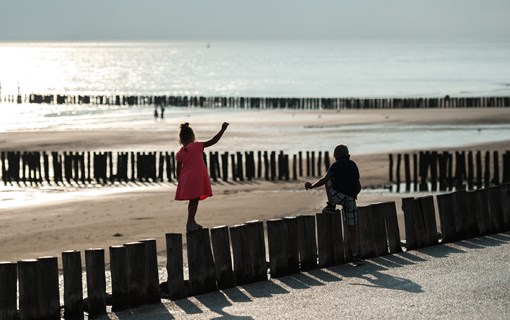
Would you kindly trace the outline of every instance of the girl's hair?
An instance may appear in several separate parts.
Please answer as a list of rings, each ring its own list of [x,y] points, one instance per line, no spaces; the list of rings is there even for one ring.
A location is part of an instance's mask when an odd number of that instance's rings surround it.
[[[183,145],[190,143],[195,137],[193,129],[190,126],[189,128],[189,123],[184,123],[180,125],[179,140],[180,144]]]
[[[348,157],[349,155],[349,151],[347,146],[343,145],[337,145],[334,151],[334,158],[337,159],[341,158],[342,157]]]

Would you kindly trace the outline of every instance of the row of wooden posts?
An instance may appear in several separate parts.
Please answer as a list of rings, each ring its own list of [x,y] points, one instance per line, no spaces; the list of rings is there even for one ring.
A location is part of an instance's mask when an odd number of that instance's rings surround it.
[[[104,184],[118,182],[171,182],[176,180],[176,161],[174,152],[34,152],[27,152],[5,151],[0,153],[1,178],[4,183],[27,183],[38,184],[44,181],[48,183],[73,183],[77,184],[96,183]],[[215,152],[204,153],[204,160],[209,170],[211,181],[250,181],[254,179],[277,180],[289,180],[304,176],[314,177],[322,175],[330,165],[330,159],[329,152],[313,151],[299,152],[293,155],[291,161],[289,155],[282,152],[269,151],[221,153]]]
[[[447,96],[439,98],[431,97],[404,98],[297,98],[283,97],[279,98],[273,97],[215,97],[193,96],[169,96],[165,95],[159,96],[117,95],[77,95],[55,94],[22,94],[4,96],[3,101],[10,103],[59,104],[77,104],[129,106],[138,105],[170,106],[177,107],[231,108],[240,109],[302,109],[306,110],[329,109],[377,109],[400,108],[447,108],[470,107],[510,107],[510,97],[451,97]]]
[[[405,183],[405,191],[409,191],[412,189],[415,191],[426,191],[465,190],[463,189],[471,190],[498,184],[510,182],[510,151],[506,151],[500,156],[499,151],[487,151],[483,152],[479,151],[457,151],[453,152],[443,151],[421,151],[417,153],[405,154],[389,155],[389,181],[395,183],[397,187],[397,191],[401,191],[400,186],[402,182]],[[402,160],[404,177],[402,178]]]
[[[159,284],[156,241],[149,239],[110,247],[111,296],[106,293],[106,286],[104,249],[96,248],[85,250],[85,260],[87,299],[83,299],[82,266],[81,254],[77,251],[66,251],[62,253],[63,276],[64,314],[65,319],[83,319],[84,310],[93,318],[106,314],[106,305],[111,304],[114,311],[160,302],[162,295],[167,295],[172,300],[283,276],[314,269],[348,263],[351,257],[348,230],[339,210],[335,212],[271,219],[266,222],[254,221],[228,227],[222,226],[186,233],[189,279],[184,280],[183,247],[183,234],[166,233],[167,281]],[[402,199],[406,236],[405,243],[406,251],[510,230],[510,183],[498,186],[472,191],[457,191],[436,196],[440,220],[440,230],[437,223],[433,196]],[[57,257],[42,258],[0,263],[0,320],[14,319],[19,315],[19,319],[59,319],[61,312],[59,299],[58,264]],[[362,258],[371,258],[401,252],[402,248],[395,202],[385,202],[358,207],[359,250]],[[17,308],[17,283],[19,283],[19,312]]]

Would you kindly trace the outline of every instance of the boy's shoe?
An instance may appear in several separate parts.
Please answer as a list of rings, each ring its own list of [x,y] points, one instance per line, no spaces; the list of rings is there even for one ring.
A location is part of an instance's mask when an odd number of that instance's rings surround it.
[[[322,213],[334,213],[336,209],[336,205],[332,204],[331,205],[328,201],[327,203],[327,206],[322,209]]]

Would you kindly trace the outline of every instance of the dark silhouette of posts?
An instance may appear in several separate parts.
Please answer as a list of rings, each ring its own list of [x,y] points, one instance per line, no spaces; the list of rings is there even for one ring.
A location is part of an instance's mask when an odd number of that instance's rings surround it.
[[[268,246],[270,267],[271,278],[275,278],[283,276],[287,274],[288,259],[286,254],[287,250],[287,237],[285,231],[285,223],[283,219],[272,219],[267,221]]]
[[[487,187],[490,185],[490,151],[486,151],[485,156],[485,160],[484,165],[485,163],[484,180],[484,186]]]
[[[105,269],[104,250],[100,248],[94,248],[85,250],[86,271],[87,281],[88,305],[88,310],[90,318],[96,318],[106,314],[106,288]]]
[[[145,280],[146,302],[149,304],[156,304],[161,302],[160,292],[159,285],[159,274],[157,258],[157,244],[155,239],[144,239],[140,241],[144,245],[145,259]]]
[[[115,246],[110,246],[109,250],[110,254],[110,267],[111,275],[112,297],[112,309],[115,311],[120,311],[125,309],[129,307],[129,294],[127,278],[127,250],[125,246],[121,245],[117,245]]]
[[[401,177],[400,173],[401,163],[402,155],[400,154],[397,155],[396,173],[396,178],[397,192],[401,191],[400,190]]]
[[[24,260],[18,261],[17,265],[18,269],[19,293],[19,318],[23,320],[25,319],[34,320],[43,318],[41,310],[42,297],[40,293],[39,270],[39,261],[33,259]]]
[[[287,266],[287,274],[299,273],[299,256],[298,239],[297,241],[298,233],[298,228],[297,221],[296,217],[286,217],[282,220],[284,220],[284,229],[286,236],[287,246],[286,244]]]
[[[209,229],[206,228],[186,233],[189,273],[189,277],[191,289],[191,293],[195,295],[214,291],[217,289],[216,282],[216,272],[210,244]]]
[[[185,297],[184,280],[183,271],[182,238],[182,234],[170,233],[166,233],[167,263],[167,271],[168,277],[167,282],[169,294],[170,299],[175,300]]]
[[[216,271],[216,278],[219,291],[234,286],[234,276],[232,266],[232,260],[231,255],[230,244],[229,231],[227,226],[218,226],[211,229],[211,239]]]
[[[405,153],[407,154],[404,154],[405,179],[406,187],[406,192],[410,192],[411,182],[410,161],[410,159],[409,154]]]
[[[316,213],[317,233],[317,240],[319,267],[322,268],[334,265],[333,260],[332,235],[331,218],[329,213]]]
[[[478,151],[476,153],[476,185],[477,189],[480,189],[482,186],[483,177],[482,166],[482,160],[481,153],[482,152]]]
[[[393,182],[394,178],[393,180],[393,167],[394,165],[393,154],[389,154],[389,182]]]
[[[0,320],[6,320],[15,319],[17,316],[17,267],[16,263],[3,261],[5,262],[0,262]]]
[[[64,315],[65,319],[83,319],[84,317],[83,310],[84,312],[82,275],[82,270],[81,255],[79,251],[71,250],[62,252],[62,261],[64,284]]]
[[[499,178],[500,174],[499,167],[499,155],[498,151],[494,151],[493,154],[493,171],[494,171],[492,183],[495,185],[499,185],[500,184],[500,180]]]
[[[127,281],[128,285],[128,303],[130,307],[136,307],[146,303],[145,268],[145,255],[144,244],[140,242],[131,242],[125,244],[126,250]]]
[[[302,271],[306,271],[314,269],[317,267],[317,246],[316,242],[315,219],[315,215],[302,215],[297,217],[297,234],[299,255],[300,265]]]
[[[38,259],[39,265],[39,274],[38,278],[39,282],[40,308],[42,319],[60,319],[60,300],[59,289],[58,266],[58,261],[56,257],[41,257]]]

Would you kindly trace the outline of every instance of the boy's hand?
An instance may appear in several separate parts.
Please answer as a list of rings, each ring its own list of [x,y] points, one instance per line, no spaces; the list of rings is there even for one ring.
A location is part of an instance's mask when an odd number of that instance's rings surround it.
[[[305,182],[305,189],[308,190],[312,188],[312,184],[309,182]]]
[[[229,125],[229,123],[225,122],[222,124],[222,129],[221,130],[225,131]]]

